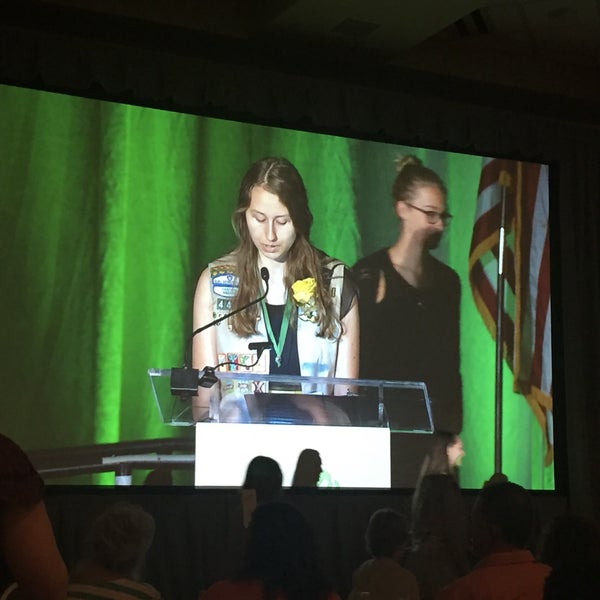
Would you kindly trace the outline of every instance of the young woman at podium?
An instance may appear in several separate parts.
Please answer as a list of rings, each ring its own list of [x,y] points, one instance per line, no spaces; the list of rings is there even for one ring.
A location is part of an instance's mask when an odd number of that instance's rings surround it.
[[[232,312],[239,312],[194,336],[192,345],[193,367],[200,369],[226,362],[228,369],[236,370],[257,360],[257,352],[249,349],[251,343],[270,342],[270,348],[252,368],[254,372],[298,376],[356,378],[358,374],[359,330],[357,292],[344,264],[328,256],[311,244],[309,237],[313,220],[304,183],[297,169],[285,158],[262,158],[251,165],[241,181],[237,207],[232,216],[232,222],[239,243],[234,250],[210,263],[200,276],[194,298],[193,323],[194,331]],[[210,388],[199,388],[199,395],[193,399],[195,420],[246,421],[250,419],[241,384],[230,380],[225,386],[223,381]],[[316,402],[301,407],[310,411],[315,423],[327,422],[322,405]],[[343,395],[349,392],[348,386],[337,385],[334,394]]]

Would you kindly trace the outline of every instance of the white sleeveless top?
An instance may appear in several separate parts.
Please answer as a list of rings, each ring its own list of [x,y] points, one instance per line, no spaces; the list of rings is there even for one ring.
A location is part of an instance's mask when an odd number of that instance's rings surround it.
[[[332,340],[317,336],[318,324],[298,317],[297,322],[297,340],[301,376],[324,377],[333,377],[335,373],[339,336]],[[239,365],[250,364],[256,361],[256,351],[247,349],[250,342],[268,341],[264,320],[259,316],[256,327],[257,333],[245,338],[239,336],[231,330],[230,320],[226,319],[215,326],[218,363],[235,360]],[[209,266],[213,304],[213,318],[217,319],[231,311],[232,301],[238,290],[237,261],[234,254],[228,254],[210,263]],[[344,279],[344,264],[331,259],[326,268],[332,269],[330,291],[336,316],[339,320]],[[220,375],[221,408],[231,401],[238,402],[245,393],[251,393],[252,383],[227,380]],[[266,350],[257,365],[246,370],[265,374],[269,372],[270,350]],[[325,386],[313,384],[303,384],[303,393],[331,393]],[[219,371],[241,370],[245,367],[227,365]],[[269,391],[264,386],[262,391]]]

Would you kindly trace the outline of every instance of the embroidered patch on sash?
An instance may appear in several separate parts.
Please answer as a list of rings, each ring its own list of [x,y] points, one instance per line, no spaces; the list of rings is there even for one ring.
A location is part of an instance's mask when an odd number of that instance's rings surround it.
[[[261,373],[268,373],[268,350],[261,357],[257,365],[251,366],[256,360],[256,353],[225,353],[221,352],[217,354],[218,362],[221,363],[228,361],[237,364],[227,364],[219,367],[219,372],[228,372],[241,371]],[[238,381],[228,380],[225,375],[220,376],[222,394],[232,394],[236,393],[242,395],[254,393],[262,391],[267,391],[266,382],[252,381]]]
[[[231,299],[218,298],[216,302],[216,309],[220,315],[231,311],[231,303],[232,305]]]
[[[256,361],[256,353],[234,353],[236,352],[228,353],[219,352],[218,355],[218,363],[228,363],[220,367],[219,366],[219,371],[227,372],[236,371],[253,371],[254,369],[248,366]],[[261,364],[263,361],[257,366],[262,366]]]
[[[221,265],[223,266],[211,267],[211,278],[212,288],[215,295],[220,297],[229,299],[234,297],[237,294],[239,282],[237,275],[235,273],[235,267],[232,265]]]

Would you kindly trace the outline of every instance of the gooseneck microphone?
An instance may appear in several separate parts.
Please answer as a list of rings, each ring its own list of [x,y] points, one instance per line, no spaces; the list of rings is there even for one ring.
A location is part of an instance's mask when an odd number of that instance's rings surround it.
[[[171,368],[171,394],[184,396],[197,395],[198,385],[209,388],[213,386],[217,379],[213,372],[219,367],[228,364],[238,364],[233,361],[226,361],[213,367],[205,366],[201,374],[199,369],[189,368],[189,353],[193,338],[198,334],[220,323],[224,320],[262,301],[267,297],[269,290],[269,270],[263,266],[260,271],[261,278],[265,283],[265,290],[262,295],[250,302],[194,330],[186,342],[184,366],[180,368]],[[258,350],[256,362],[250,365],[243,365],[249,367],[256,365],[264,350],[271,347],[271,342],[254,342],[249,344],[249,350]]]

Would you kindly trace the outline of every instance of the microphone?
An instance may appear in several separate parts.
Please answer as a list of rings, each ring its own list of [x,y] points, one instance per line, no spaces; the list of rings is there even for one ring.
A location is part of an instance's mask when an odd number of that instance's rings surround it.
[[[257,350],[257,358],[261,358],[260,357],[264,351],[264,350],[272,348],[272,343],[269,341],[263,341],[259,342],[253,342],[249,343],[248,348],[250,350]]]
[[[262,267],[260,271],[261,278],[265,283],[265,292],[259,297],[245,305],[234,310],[200,327],[193,331],[186,343],[184,366],[181,368],[172,368],[170,385],[172,394],[184,396],[193,395],[197,395],[197,389],[198,385],[205,387],[212,387],[217,380],[214,371],[220,366],[227,364],[237,364],[230,361],[216,365],[215,367],[204,366],[202,377],[199,369],[194,369],[189,367],[189,351],[193,338],[198,334],[232,316],[264,300],[268,294],[269,290],[269,279],[270,275],[267,267]],[[270,342],[255,342],[249,344],[249,349],[255,349],[259,350],[256,362],[249,366],[254,366],[266,348],[271,347]],[[260,345],[268,344],[266,347]]]

